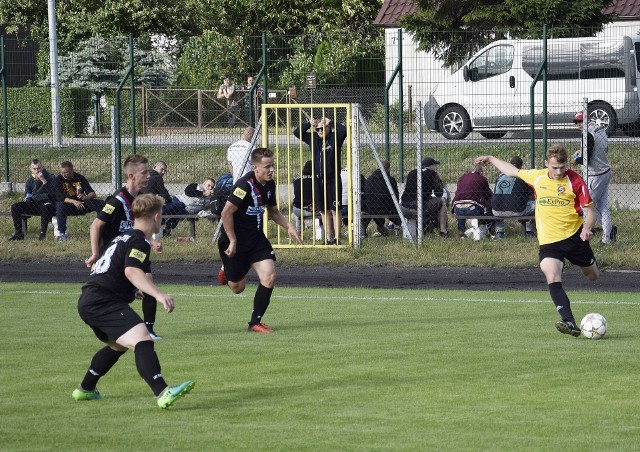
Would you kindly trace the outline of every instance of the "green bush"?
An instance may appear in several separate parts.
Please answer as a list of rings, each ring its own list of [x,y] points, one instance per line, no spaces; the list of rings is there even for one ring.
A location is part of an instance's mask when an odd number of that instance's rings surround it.
[[[21,88],[11,88],[7,90],[8,125],[11,136],[30,135],[48,135],[52,133],[51,99],[51,92],[49,88],[33,87],[25,87]],[[92,112],[91,91],[83,88],[60,88],[60,106],[61,112],[60,117],[63,134],[72,136],[82,134],[88,117]]]

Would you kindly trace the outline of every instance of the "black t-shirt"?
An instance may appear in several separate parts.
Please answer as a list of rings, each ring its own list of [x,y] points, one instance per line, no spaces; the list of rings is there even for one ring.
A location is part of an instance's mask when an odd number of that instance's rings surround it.
[[[303,174],[301,178],[295,179],[293,183],[294,197],[293,203],[294,207],[301,209],[311,205],[313,202],[313,179],[312,175]]]
[[[81,173],[74,172],[73,178],[66,179],[61,175],[56,176],[56,190],[58,201],[62,201],[66,198],[79,200],[80,199],[77,195],[77,189],[80,188],[84,194],[92,193],[94,190],[86,178]]]
[[[263,232],[264,222],[264,213],[268,206],[276,206],[276,186],[273,180],[267,182],[263,185],[258,182],[253,171],[252,171],[237,180],[227,201],[239,208],[234,214],[234,228],[238,243],[238,248],[243,248],[252,245]],[[229,240],[223,227],[222,239],[227,241]]]
[[[141,230],[134,229],[126,233],[118,236],[110,242],[95,264],[87,282],[82,289],[81,302],[94,305],[117,303],[131,303],[135,297],[136,288],[125,275],[125,268],[130,267],[138,268],[147,273],[151,272],[150,256],[151,246]]]
[[[100,240],[100,247],[101,251],[115,237],[122,233],[130,231],[133,227],[134,219],[132,208],[132,203],[134,198],[124,187],[107,199],[105,205],[101,211],[97,213],[97,218],[106,223],[102,230]]]

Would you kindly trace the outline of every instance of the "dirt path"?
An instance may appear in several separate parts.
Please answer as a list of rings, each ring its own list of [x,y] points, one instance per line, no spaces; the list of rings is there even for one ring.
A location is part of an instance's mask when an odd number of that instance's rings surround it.
[[[449,268],[398,268],[376,267],[327,267],[323,266],[293,267],[277,266],[278,285],[284,287],[357,287],[380,288],[430,289],[498,290],[505,289],[546,290],[544,277],[538,268],[523,269]],[[88,271],[82,263],[42,263],[0,262],[0,282],[69,282],[81,284],[86,281]],[[592,290],[618,292],[640,292],[640,271],[626,270],[605,270],[597,282],[587,281],[576,268],[568,268],[564,275],[564,285],[567,290]],[[217,284],[217,268],[201,264],[159,263],[153,265],[154,279],[160,284],[176,283],[198,285],[208,285]],[[256,275],[250,271],[249,281],[256,282]]]

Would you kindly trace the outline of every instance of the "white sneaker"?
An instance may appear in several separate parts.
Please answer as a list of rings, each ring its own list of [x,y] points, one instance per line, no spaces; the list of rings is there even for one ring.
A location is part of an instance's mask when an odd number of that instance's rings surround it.
[[[58,228],[58,225],[57,218],[53,216],[52,221],[54,232],[54,237],[56,237],[56,238],[60,236],[60,232]]]
[[[58,240],[58,241],[62,242],[67,240],[67,234],[65,233],[59,233]]]

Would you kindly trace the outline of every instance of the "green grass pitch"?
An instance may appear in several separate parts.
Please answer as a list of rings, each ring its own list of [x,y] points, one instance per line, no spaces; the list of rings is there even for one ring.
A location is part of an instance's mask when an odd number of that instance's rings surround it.
[[[1,326],[0,331],[0,450],[255,450],[382,450],[636,450],[640,441],[640,334],[636,325],[640,308],[638,294],[569,292],[577,319],[589,312],[600,312],[610,325],[605,339],[595,341],[558,334],[553,326],[558,317],[546,291],[491,292],[276,288],[265,321],[276,331],[269,336],[245,332],[251,309],[254,287],[236,297],[223,287],[162,286],[176,298],[177,311],[168,315],[158,311],[157,331],[165,338],[155,345],[169,385],[191,378],[198,381],[194,390],[168,410],[158,410],[150,390],[135,371],[133,353],[128,352],[98,385],[105,398],[95,402],[75,402],[70,394],[82,378],[92,356],[101,345],[76,313],[79,285],[0,283]]]

